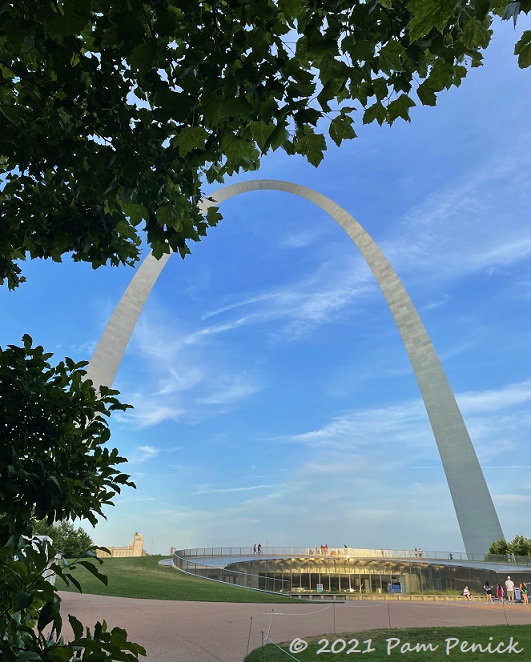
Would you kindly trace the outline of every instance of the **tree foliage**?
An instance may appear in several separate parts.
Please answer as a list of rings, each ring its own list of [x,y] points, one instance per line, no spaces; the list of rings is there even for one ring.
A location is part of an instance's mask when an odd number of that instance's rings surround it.
[[[112,498],[125,485],[134,485],[116,466],[126,461],[116,451],[105,446],[109,438],[108,417],[112,411],[127,408],[116,399],[116,392],[103,387],[98,395],[91,382],[83,381],[85,363],[75,363],[68,358],[54,367],[50,363],[51,356],[38,346],[34,347],[30,336],[24,336],[22,347],[11,346],[0,350],[0,571],[0,659],[6,662],[25,660],[67,662],[77,652],[82,660],[137,660],[144,649],[127,641],[125,632],[117,628],[108,633],[105,623],[98,623],[92,632],[73,617],[68,616],[75,636],[67,646],[62,639],[62,617],[60,611],[60,598],[55,587],[45,576],[53,572],[61,580],[82,589],[71,573],[72,565],[52,562],[58,549],[49,543],[32,539],[32,517],[51,523],[63,519],[79,517],[95,523],[105,504],[112,504]],[[92,561],[76,560],[101,580],[106,581]],[[89,549],[88,554],[94,556],[94,549]]]
[[[531,539],[517,534],[512,541],[508,542],[502,538],[493,542],[489,549],[489,554],[502,555],[510,554],[517,556],[531,556]]]
[[[418,103],[434,106],[440,91],[460,84],[468,69],[482,64],[482,51],[490,44],[492,18],[497,14],[511,21],[531,9],[531,1],[481,0],[231,0],[130,0],[113,4],[99,0],[0,0],[0,114],[4,120],[0,140],[0,166],[5,174],[0,190],[0,280],[14,288],[22,279],[19,261],[31,256],[59,260],[66,252],[93,265],[131,263],[138,259],[140,225],[157,256],[174,249],[183,256],[189,252],[188,242],[199,240],[220,216],[213,208],[203,217],[195,205],[201,197],[201,183],[219,181],[234,173],[257,169],[262,154],[280,148],[303,156],[317,166],[326,148],[325,132],[337,144],[355,137],[354,113],[365,123],[392,124],[398,117],[409,121],[411,108]],[[515,49],[521,67],[531,65],[531,31],[526,31]]]
[[[53,546],[62,553],[65,558],[70,559],[87,556],[87,550],[95,546],[89,534],[85,530],[80,527],[76,529],[72,523],[66,520],[61,521],[57,523],[49,525],[43,520],[39,520],[32,528],[32,535],[48,536],[53,542]]]

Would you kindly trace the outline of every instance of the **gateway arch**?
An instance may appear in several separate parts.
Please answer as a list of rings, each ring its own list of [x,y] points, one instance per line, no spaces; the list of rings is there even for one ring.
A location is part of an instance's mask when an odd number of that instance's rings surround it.
[[[201,201],[199,207],[204,213],[209,206],[216,206],[239,194],[260,190],[277,190],[297,195],[317,205],[341,225],[364,257],[384,295],[400,333],[418,383],[443,465],[467,554],[485,554],[493,541],[504,537],[494,505],[464,421],[444,371],[424,326],[412,302],[394,270],[377,245],[356,220],[336,203],[313,190],[293,183],[275,180],[254,180],[224,187]],[[146,301],[157,279],[169,258],[169,253],[157,260],[150,254],[140,266],[115,310],[87,367],[87,379],[91,379],[96,387],[102,385],[111,386],[136,323]]]

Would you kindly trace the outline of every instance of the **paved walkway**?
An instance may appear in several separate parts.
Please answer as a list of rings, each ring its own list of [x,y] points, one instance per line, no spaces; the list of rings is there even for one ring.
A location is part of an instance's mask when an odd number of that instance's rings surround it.
[[[68,624],[65,614],[73,613],[88,627],[105,618],[110,628],[117,626],[126,628],[131,640],[143,645],[147,651],[146,662],[242,662],[247,653],[262,644],[262,632],[277,643],[294,639],[329,633],[355,632],[376,628],[397,628],[440,626],[453,627],[465,625],[531,624],[531,605],[518,604],[506,607],[496,604],[490,605],[477,601],[473,603],[417,603],[358,601],[332,605],[306,604],[251,604],[217,603],[146,600],[61,593],[63,620]]]

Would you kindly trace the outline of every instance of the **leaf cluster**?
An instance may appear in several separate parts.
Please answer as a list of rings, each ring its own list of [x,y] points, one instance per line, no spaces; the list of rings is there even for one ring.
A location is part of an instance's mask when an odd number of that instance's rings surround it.
[[[105,447],[110,435],[107,418],[112,411],[127,409],[116,397],[116,391],[103,387],[98,395],[90,381],[83,380],[85,362],[75,363],[69,358],[53,367],[49,362],[50,356],[39,346],[33,347],[31,338],[25,335],[22,347],[12,346],[0,350],[0,436],[3,442],[0,446],[0,501],[3,511],[0,515],[0,544],[7,542],[11,536],[26,534],[30,518],[45,519],[49,524],[64,519],[83,518],[95,524],[105,504],[112,504],[112,498],[125,485],[132,485],[128,477],[115,467],[125,461],[116,450]]]
[[[204,218],[197,209],[203,180],[221,182],[226,175],[257,169],[262,154],[279,148],[302,155],[317,166],[327,146],[325,132],[338,145],[355,137],[354,112],[362,110],[362,123],[393,123],[398,117],[408,121],[415,103],[434,105],[441,90],[459,85],[470,67],[478,66],[491,37],[491,20],[496,13],[514,21],[520,12],[529,10],[530,0],[508,3],[503,0],[370,0],[355,3],[344,0],[129,0],[126,4],[91,0],[21,0],[16,3],[0,1],[0,114],[4,123],[0,138],[0,168],[5,175],[0,184],[0,281],[14,288],[22,279],[20,261],[32,256],[60,261],[64,253],[94,265],[132,263],[138,259],[140,226],[157,256],[172,250],[187,255],[190,241],[198,241],[220,216],[213,210]],[[516,47],[521,67],[530,65],[531,44],[528,32]]]
[[[3,570],[0,579],[0,657],[3,662],[35,661],[54,662],[119,660],[125,662],[136,662],[139,655],[146,655],[143,647],[128,641],[126,632],[118,627],[109,631],[105,622],[97,623],[93,632],[86,628],[72,615],[67,616],[73,635],[67,643],[62,636],[63,620],[60,608],[61,600],[54,585],[54,580],[58,577],[67,583],[72,583],[80,590],[79,582],[71,575],[76,565],[48,560],[54,558],[55,548],[47,542],[22,536],[14,545],[0,547],[0,559]],[[107,578],[89,561],[77,560],[77,565],[82,565],[105,584]]]
[[[110,659],[131,662],[146,652],[141,647],[127,641],[124,630],[115,629],[108,633],[105,623],[97,623],[93,633],[69,616],[74,638],[66,645],[63,639],[60,598],[54,585],[55,576],[81,590],[81,586],[71,572],[75,566],[62,561],[58,549],[67,540],[59,534],[73,534],[84,555],[95,556],[90,539],[65,522],[50,526],[60,520],[83,518],[94,524],[124,485],[134,486],[129,477],[116,467],[125,461],[117,451],[106,446],[109,436],[108,417],[113,410],[123,411],[128,407],[118,401],[116,391],[102,387],[98,394],[90,381],[83,380],[85,362],[77,363],[68,358],[54,366],[50,362],[51,356],[25,336],[21,347],[11,345],[0,351],[0,522],[0,659],[10,662],[16,660],[34,660],[65,662],[74,658],[90,661]],[[45,534],[49,525],[56,544],[32,537],[32,525],[35,519],[44,521],[39,526]],[[79,558],[78,563],[102,581],[107,580],[91,562]]]

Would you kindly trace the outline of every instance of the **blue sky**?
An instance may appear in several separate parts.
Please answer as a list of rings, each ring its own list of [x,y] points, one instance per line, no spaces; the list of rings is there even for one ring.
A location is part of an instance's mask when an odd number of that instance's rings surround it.
[[[126,458],[138,490],[125,490],[96,529],[87,527],[97,545],[126,545],[137,530],[144,534],[147,552],[168,553],[170,546],[244,545],[337,546],[463,550],[463,544],[431,430],[404,347],[381,292],[353,243],[335,222],[310,203],[280,192],[251,192],[228,201],[221,207],[224,219],[185,261],[173,255],[153,290],[124,357],[114,386],[135,409],[112,420],[112,442]],[[531,497],[530,409],[531,397],[531,186],[530,75],[519,69],[512,51],[517,34],[507,22],[498,30],[483,67],[472,71],[460,88],[442,93],[437,108],[413,108],[411,124],[399,121],[392,127],[362,126],[359,112],[358,140],[330,148],[318,170],[298,157],[269,154],[260,170],[226,182],[260,178],[287,180],[317,189],[350,212],[374,238],[395,268],[424,321],[462,410],[507,538],[529,533]],[[91,269],[87,264],[34,262],[23,265],[28,281],[15,292],[0,291],[0,344],[17,343],[25,332],[60,358],[88,359],[134,271],[126,268]]]

